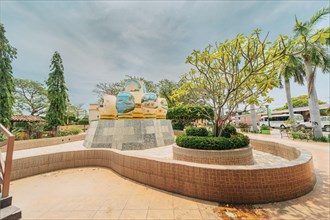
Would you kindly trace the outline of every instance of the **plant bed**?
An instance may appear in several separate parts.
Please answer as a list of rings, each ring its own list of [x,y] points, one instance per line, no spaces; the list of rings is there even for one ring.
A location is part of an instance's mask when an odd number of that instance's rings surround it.
[[[176,145],[173,145],[173,159],[183,161],[199,163],[205,164],[228,165],[252,165],[254,164],[252,148],[251,146],[236,149],[222,150],[208,150],[192,149],[180,147]]]
[[[227,126],[223,131],[220,137],[214,137],[209,135],[206,129],[200,128],[191,128],[187,129],[186,134],[188,135],[178,135],[176,141],[176,145],[173,146],[173,158],[177,160],[209,164],[228,165],[253,165],[253,160],[252,147],[249,146],[249,138],[242,134],[236,132],[236,129],[231,126]]]
[[[261,133],[264,134],[270,134],[270,130],[261,130]]]

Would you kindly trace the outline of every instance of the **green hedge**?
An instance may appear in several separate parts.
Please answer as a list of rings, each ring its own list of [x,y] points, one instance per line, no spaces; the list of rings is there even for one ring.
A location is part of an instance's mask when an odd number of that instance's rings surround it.
[[[221,137],[202,137],[196,136],[178,135],[176,139],[176,144],[181,147],[193,149],[210,150],[222,150],[235,149],[245,147],[249,145],[249,138],[246,136],[242,134],[237,134],[229,138]]]
[[[186,130],[187,137],[188,136],[199,136],[204,137],[208,136],[208,132],[206,128],[200,127],[188,127]]]
[[[229,124],[227,124],[225,128],[223,130],[220,136],[222,137],[229,138],[233,135],[237,135],[237,131],[235,127],[233,125]]]
[[[58,132],[58,135],[61,136],[76,135],[82,132],[82,129],[81,129],[77,127],[74,127],[61,131]]]

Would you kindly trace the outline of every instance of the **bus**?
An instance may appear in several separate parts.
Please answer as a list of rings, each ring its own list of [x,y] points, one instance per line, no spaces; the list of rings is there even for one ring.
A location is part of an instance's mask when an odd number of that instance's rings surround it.
[[[285,129],[286,127],[290,127],[290,125],[286,124],[285,125],[285,121],[289,119],[289,114],[284,114],[282,115],[275,115],[271,117],[270,116],[269,123],[268,122],[268,116],[265,116],[261,117],[260,122],[261,127],[263,125],[268,126],[270,123],[270,127],[277,128]],[[297,124],[304,124],[304,120],[302,115],[298,114],[294,114],[294,118]]]

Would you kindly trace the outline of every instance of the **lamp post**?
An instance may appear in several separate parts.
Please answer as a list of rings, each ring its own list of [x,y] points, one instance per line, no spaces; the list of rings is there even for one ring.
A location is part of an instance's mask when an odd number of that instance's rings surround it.
[[[265,111],[267,111],[268,121],[268,125],[270,128],[270,122],[269,111],[268,107],[269,109],[269,105],[265,105],[267,110]]]

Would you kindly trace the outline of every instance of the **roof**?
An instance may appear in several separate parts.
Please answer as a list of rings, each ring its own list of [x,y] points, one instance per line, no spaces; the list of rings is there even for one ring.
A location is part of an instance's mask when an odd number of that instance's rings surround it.
[[[46,121],[42,118],[38,116],[26,115],[15,115],[11,118],[11,122],[44,122]]]

